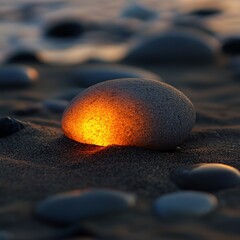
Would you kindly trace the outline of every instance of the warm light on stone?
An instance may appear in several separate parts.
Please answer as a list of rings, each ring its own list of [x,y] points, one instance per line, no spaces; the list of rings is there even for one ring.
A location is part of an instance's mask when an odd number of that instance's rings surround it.
[[[181,92],[166,84],[154,80],[136,79],[113,80],[94,85],[78,95],[65,110],[62,121],[62,127],[65,134],[69,138],[82,143],[91,144],[101,146],[115,145],[144,147],[154,149],[165,150],[174,148],[183,140],[187,137],[195,121],[195,112],[191,103]]]

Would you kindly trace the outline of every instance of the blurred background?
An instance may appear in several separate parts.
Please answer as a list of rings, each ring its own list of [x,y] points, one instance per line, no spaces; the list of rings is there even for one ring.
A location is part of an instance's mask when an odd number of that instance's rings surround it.
[[[69,0],[65,1],[57,0],[0,0],[0,62],[12,61],[12,58],[26,56],[34,58],[40,58],[42,62],[64,64],[80,63],[90,59],[101,59],[109,61],[117,61],[125,56],[128,50],[136,39],[146,38],[156,33],[160,32],[171,25],[192,26],[203,28],[212,33],[220,40],[224,39],[230,35],[239,35],[240,29],[239,0],[233,0],[223,1],[217,0],[213,1],[195,0],[141,0],[137,1],[123,0]]]

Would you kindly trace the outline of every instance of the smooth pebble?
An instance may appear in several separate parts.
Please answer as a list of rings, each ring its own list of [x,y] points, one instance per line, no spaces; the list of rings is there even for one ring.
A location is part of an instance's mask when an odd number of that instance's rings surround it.
[[[203,32],[192,29],[182,28],[184,29],[176,29],[168,30],[144,40],[138,42],[133,47],[129,49],[129,52],[123,61],[124,62],[143,62],[147,63],[152,64],[159,62],[177,62],[181,63],[188,62],[196,62],[207,63],[216,61],[219,52],[220,46],[219,42],[212,36]]]
[[[157,75],[146,70],[144,70],[140,68],[121,65],[113,65],[99,64],[93,65],[95,64],[89,64],[91,65],[86,65],[78,68],[71,73],[71,77],[74,83],[82,87],[88,87],[98,83],[108,80],[126,78],[145,78],[157,80],[161,80],[158,75]]]
[[[236,186],[240,184],[240,172],[235,168],[231,166],[225,164],[215,163],[206,163],[202,164],[198,164],[190,166],[184,167],[178,169],[173,172],[172,177],[173,181],[180,187],[185,189],[189,189],[207,191],[216,191],[225,189],[230,188]]]
[[[104,146],[112,145],[131,146],[135,146],[165,151],[175,149],[189,134],[195,122],[195,110],[190,100],[181,92],[169,85],[156,80],[130,78],[128,79],[120,79],[107,81],[91,86],[77,96],[66,109],[63,115],[62,123],[62,127],[65,134],[69,138],[82,143]]]
[[[222,39],[222,49],[223,53],[225,53],[227,55],[236,56],[240,55],[240,36],[232,36],[227,38],[226,37],[223,41]]]
[[[211,17],[219,14],[223,12],[222,11],[220,8],[201,8],[199,9],[195,9],[188,13],[190,15],[196,16],[199,17]]]
[[[24,127],[23,123],[13,118],[9,117],[4,117],[0,118],[0,138],[6,137],[15,133],[23,129]]]
[[[115,191],[103,189],[95,189],[91,190],[85,190],[87,191],[77,190],[68,192],[50,197],[43,201],[39,203],[36,209],[36,213],[38,217],[46,221],[58,224],[68,225],[69,224],[73,224],[88,218],[96,217],[104,215],[113,214],[119,212],[124,211],[131,207],[135,204],[136,199],[134,195],[129,194],[119,191]]]
[[[210,213],[211,212],[216,209],[217,205],[218,205],[218,201],[214,195],[206,193],[193,191],[180,191],[182,192],[177,192],[164,195],[158,198],[154,203],[154,212],[161,218],[175,218],[196,217],[200,217]]]
[[[26,87],[32,84],[36,81],[38,77],[38,73],[34,68],[25,66],[4,66],[0,67],[0,87],[3,88],[19,88]]]
[[[85,30],[81,22],[74,19],[63,19],[61,20],[56,20],[50,23],[51,22],[49,22],[44,30],[44,35],[49,38],[60,39],[73,39],[78,38],[83,34]]]
[[[133,3],[135,4],[131,4],[124,9],[121,15],[123,17],[129,18],[133,18],[145,21],[148,20],[150,20],[156,18],[158,14],[153,10],[149,8],[139,4]]]
[[[32,50],[28,49],[19,49],[17,50],[16,50],[7,54],[5,58],[5,63],[23,63],[34,64],[38,64],[42,63],[42,60],[40,54]]]

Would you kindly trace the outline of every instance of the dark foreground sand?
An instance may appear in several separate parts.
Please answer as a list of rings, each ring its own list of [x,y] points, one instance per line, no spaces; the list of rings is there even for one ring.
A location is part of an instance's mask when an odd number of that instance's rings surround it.
[[[154,199],[164,193],[180,190],[170,179],[170,173],[179,166],[184,166],[196,163],[210,162],[215,163],[225,163],[240,169],[240,82],[232,77],[231,71],[221,66],[192,67],[182,66],[161,66],[153,67],[145,66],[145,68],[157,73],[167,82],[184,92],[193,102],[197,111],[197,120],[194,128],[189,138],[182,144],[178,150],[171,152],[163,152],[153,151],[132,147],[98,147],[82,145],[72,141],[63,136],[60,124],[61,115],[41,109],[37,112],[24,116],[20,116],[13,113],[16,109],[34,105],[60,91],[74,86],[70,83],[68,75],[69,68],[59,67],[37,67],[40,73],[40,82],[34,86],[24,90],[0,90],[0,116],[10,115],[26,122],[26,128],[10,136],[0,139],[0,194],[0,230],[5,230],[14,234],[21,239],[53,239],[52,235],[64,230],[47,224],[36,219],[33,214],[33,210],[36,203],[45,197],[59,192],[82,188],[103,187],[127,191],[137,194],[139,200],[136,208],[129,212],[87,221],[83,224],[97,236],[107,239],[214,239],[222,240],[229,239],[239,239],[240,233],[240,187],[230,189],[214,193],[219,200],[220,205],[217,211],[206,217],[194,220],[190,219],[171,221],[161,221],[154,217],[151,211],[151,204]]]

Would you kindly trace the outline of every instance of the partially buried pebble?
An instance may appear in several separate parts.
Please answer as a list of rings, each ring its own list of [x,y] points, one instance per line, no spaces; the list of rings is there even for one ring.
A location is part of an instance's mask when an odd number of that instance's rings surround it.
[[[183,63],[185,62],[208,63],[215,62],[219,55],[220,49],[220,44],[218,40],[212,36],[204,32],[186,28],[180,29],[170,29],[144,40],[136,42],[136,44],[131,47],[123,62],[143,62],[147,63],[168,62],[172,63],[173,62]]]
[[[21,122],[13,118],[9,117],[3,117],[1,118],[0,119],[0,138],[6,137],[15,133],[23,129],[24,128],[24,124]]]
[[[160,197],[154,202],[153,209],[156,215],[160,218],[166,219],[167,218],[173,218],[194,217],[201,217],[206,215],[210,213],[218,207],[218,201],[215,196],[211,194],[193,191],[182,191],[180,192],[172,193],[164,195]]]
[[[86,219],[120,212],[124,211],[131,207],[135,205],[136,198],[135,195],[125,193],[120,191],[116,191],[104,189],[93,189],[91,190],[77,190],[63,193],[58,195],[52,196],[43,201],[39,203],[36,209],[36,215],[41,219],[53,223],[62,225],[66,225],[73,224]]]
[[[196,115],[194,107],[190,100],[182,93],[170,85],[155,80],[132,78],[133,79],[118,79],[107,81],[91,86],[77,96],[69,105],[64,112],[62,120],[62,127],[64,132],[67,137],[78,142],[83,143],[101,146],[117,145],[122,146],[134,146],[165,151],[174,149],[187,138],[194,124]]]
[[[90,64],[83,66],[76,69],[70,73],[71,77],[71,78],[75,84],[80,86],[83,87],[88,87],[98,83],[103,82],[109,80],[125,78],[144,78],[157,80],[161,81],[160,77],[157,75],[153,73],[143,69],[135,67],[126,66],[118,64]]]
[[[38,73],[34,68],[25,66],[4,66],[0,67],[0,87],[3,88],[23,88],[29,86],[34,83],[37,79],[38,77]]]
[[[207,191],[216,191],[226,189],[240,185],[240,172],[235,168],[231,166],[225,164],[215,163],[206,163],[202,164],[198,164],[190,166],[182,167],[178,169],[173,172],[172,177],[173,181],[180,187],[186,189],[198,190]]]

